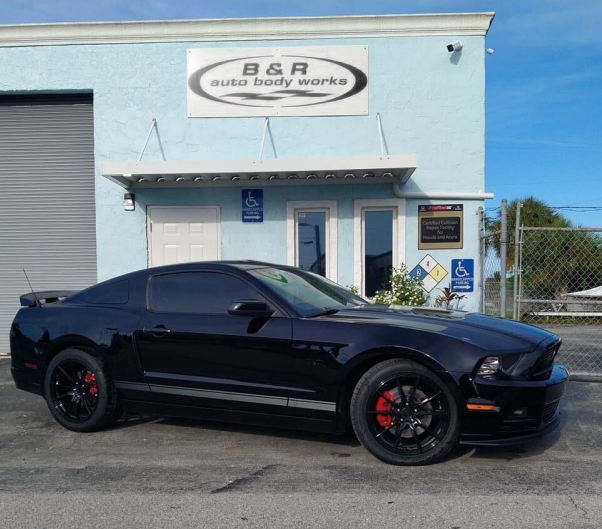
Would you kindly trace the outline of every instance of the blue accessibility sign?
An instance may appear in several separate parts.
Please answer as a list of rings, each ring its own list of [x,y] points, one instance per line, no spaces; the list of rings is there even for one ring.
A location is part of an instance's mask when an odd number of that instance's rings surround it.
[[[451,289],[455,292],[474,292],[474,259],[452,259],[451,282]]]
[[[263,214],[264,210],[263,201],[263,189],[242,189],[242,222],[263,222]]]

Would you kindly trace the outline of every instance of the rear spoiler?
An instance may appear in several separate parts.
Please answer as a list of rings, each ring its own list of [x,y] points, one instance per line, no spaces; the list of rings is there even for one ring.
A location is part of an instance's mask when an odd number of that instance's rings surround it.
[[[73,295],[79,291],[68,291],[64,290],[60,291],[52,291],[32,292],[24,294],[20,296],[20,304],[24,307],[34,307],[43,304],[53,303]]]

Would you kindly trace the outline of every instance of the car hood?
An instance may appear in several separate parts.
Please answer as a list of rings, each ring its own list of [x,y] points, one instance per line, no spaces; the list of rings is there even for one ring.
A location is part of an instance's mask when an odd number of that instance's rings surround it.
[[[487,335],[488,341],[494,336],[511,339],[506,341],[521,341],[529,349],[535,349],[543,340],[550,340],[556,336],[547,331],[534,326],[510,320],[475,313],[434,308],[376,305],[364,305],[356,307],[348,308],[326,317],[350,319],[358,323],[362,321],[366,323],[379,324],[429,332],[437,332],[474,342],[479,335]]]

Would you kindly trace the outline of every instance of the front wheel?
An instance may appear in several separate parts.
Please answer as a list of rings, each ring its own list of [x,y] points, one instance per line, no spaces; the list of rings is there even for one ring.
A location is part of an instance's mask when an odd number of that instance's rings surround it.
[[[100,359],[80,349],[71,348],[61,352],[54,357],[47,368],[44,381],[44,394],[50,411],[56,420],[67,429],[80,432],[88,432],[100,430],[114,423],[118,418],[120,414],[117,391],[104,366]]]
[[[456,445],[459,435],[459,414],[453,395],[444,382],[433,372],[420,364],[407,360],[395,359],[379,363],[366,372],[359,381],[354,391],[351,403],[351,419],[354,430],[361,443],[378,458],[390,464],[403,465],[422,465],[436,462],[442,458]]]

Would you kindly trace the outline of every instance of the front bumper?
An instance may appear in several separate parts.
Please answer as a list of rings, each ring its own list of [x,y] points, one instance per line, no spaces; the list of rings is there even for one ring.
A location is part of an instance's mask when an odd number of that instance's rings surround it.
[[[495,405],[495,411],[463,411],[461,415],[461,442],[465,444],[486,445],[505,445],[525,442],[554,430],[559,425],[559,402],[565,392],[568,376],[567,370],[561,364],[555,364],[548,378],[544,380],[489,380],[478,377],[472,382],[480,400],[490,402]],[[521,415],[516,414],[520,409]]]

